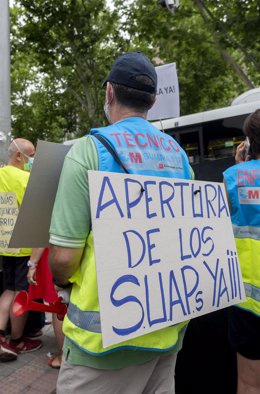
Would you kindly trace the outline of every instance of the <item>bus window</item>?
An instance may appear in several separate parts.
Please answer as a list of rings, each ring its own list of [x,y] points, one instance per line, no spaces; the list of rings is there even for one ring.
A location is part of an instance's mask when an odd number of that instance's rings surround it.
[[[201,180],[222,182],[223,178],[223,172],[229,167],[235,164],[234,158],[236,148],[245,138],[243,131],[243,125],[245,120],[248,115],[260,107],[260,101],[255,101],[209,111],[184,116],[179,118],[167,119],[152,123],[157,127],[163,130],[174,137],[186,151],[189,161],[194,171],[196,179]]]
[[[200,163],[200,159],[199,138],[199,133],[198,131],[194,131],[192,132],[180,133],[180,144],[186,152],[187,156],[188,156],[189,162],[191,165]]]
[[[235,150],[238,144],[244,140],[243,125],[246,115],[242,115],[244,116],[230,117],[231,118],[213,120],[209,122],[205,122],[202,126],[203,132],[203,138],[204,154],[205,158],[211,159],[218,159],[230,157],[234,156]]]

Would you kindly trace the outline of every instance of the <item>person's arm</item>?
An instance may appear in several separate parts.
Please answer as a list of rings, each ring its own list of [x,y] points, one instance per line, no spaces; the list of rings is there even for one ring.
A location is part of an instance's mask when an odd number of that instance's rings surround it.
[[[27,279],[29,284],[35,285],[37,284],[36,279],[36,272],[38,263],[44,251],[44,248],[33,248],[32,251],[32,253],[28,262],[29,270],[28,268]]]
[[[80,264],[81,258],[83,252],[83,248],[68,248],[52,245],[50,245],[49,254],[49,265],[53,275],[55,285],[59,287],[69,284],[69,279],[78,268]]]
[[[89,169],[97,170],[98,166],[98,161],[96,147],[90,136],[82,139],[72,147],[65,159],[60,179],[53,210],[50,231],[49,265],[53,275],[54,282],[57,286],[69,284],[69,279],[79,267],[82,255],[91,226],[88,180],[87,174]]]

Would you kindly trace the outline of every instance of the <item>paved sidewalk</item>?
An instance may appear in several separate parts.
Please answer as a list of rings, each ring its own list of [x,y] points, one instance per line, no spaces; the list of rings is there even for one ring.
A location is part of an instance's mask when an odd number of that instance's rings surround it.
[[[58,373],[58,370],[52,368],[47,364],[48,360],[47,352],[57,353],[56,341],[54,335],[52,325],[46,325],[43,329],[44,335],[40,338],[43,342],[43,347],[40,349],[34,352],[19,355],[17,360],[12,362],[0,363],[0,394],[54,394],[55,390]],[[51,318],[46,314],[49,320]]]

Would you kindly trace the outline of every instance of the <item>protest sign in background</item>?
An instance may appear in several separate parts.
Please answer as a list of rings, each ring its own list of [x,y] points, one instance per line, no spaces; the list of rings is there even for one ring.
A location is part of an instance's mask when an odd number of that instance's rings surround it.
[[[0,195],[0,252],[5,253],[5,252],[12,253],[19,253],[19,249],[14,249],[8,248],[10,239],[17,219],[18,213],[18,206],[16,197],[15,193],[1,192]]]
[[[89,171],[90,199],[96,261],[103,344],[105,347],[199,316],[239,302],[245,297],[234,238],[223,184],[206,182]]]
[[[157,92],[156,97],[156,101],[152,108],[148,111],[148,115],[147,120],[167,119],[165,118],[180,117],[179,91],[178,79],[177,75],[176,66],[175,62],[170,64],[163,65],[155,68],[157,73],[158,81]]]
[[[43,141],[38,141],[35,157],[31,173],[16,223],[10,242],[10,247],[46,247],[49,243],[49,231],[51,216],[61,171],[65,155],[70,150],[71,146]]]

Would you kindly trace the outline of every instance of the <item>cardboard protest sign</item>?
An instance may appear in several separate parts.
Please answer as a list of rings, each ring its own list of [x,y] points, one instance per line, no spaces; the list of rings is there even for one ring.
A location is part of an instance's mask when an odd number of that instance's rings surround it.
[[[156,98],[156,101],[152,108],[148,111],[148,115],[147,120],[167,119],[165,118],[180,117],[179,89],[178,80],[175,62],[170,64],[163,65],[161,66],[155,67],[156,73],[157,71],[158,82]]]
[[[18,206],[16,197],[15,193],[1,192],[0,195],[0,252],[3,253],[7,252],[10,253],[19,253],[19,249],[14,249],[8,248],[11,236],[17,219],[18,213]]]
[[[227,201],[223,184],[217,183],[111,173],[89,171],[89,178],[91,210],[94,239],[103,343],[105,347],[217,310],[242,301],[245,297]]]
[[[65,157],[71,146],[43,141],[38,141],[34,162],[29,180],[22,203],[14,230],[10,242],[10,247],[26,247],[30,248],[45,247],[49,245],[49,231],[51,216],[57,189],[60,175]]]

